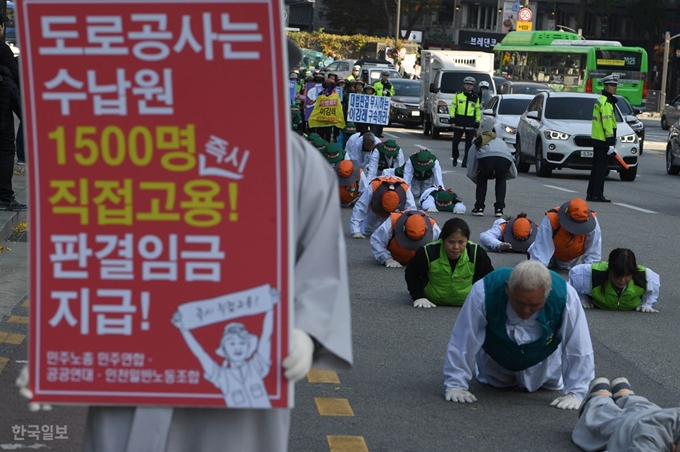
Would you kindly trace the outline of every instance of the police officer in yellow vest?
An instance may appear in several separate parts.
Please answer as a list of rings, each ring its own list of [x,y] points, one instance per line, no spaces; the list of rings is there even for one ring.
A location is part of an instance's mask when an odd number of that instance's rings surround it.
[[[389,71],[382,71],[381,75],[381,79],[377,82],[373,84],[375,91],[375,95],[382,96],[391,97],[395,95],[395,89],[393,85],[388,81],[389,75]],[[375,124],[372,128],[373,133],[379,138],[383,138],[383,125]]]
[[[359,78],[359,74],[361,67],[362,66],[356,65],[353,66],[352,74],[350,74],[347,78],[346,76],[346,81],[349,82],[357,80]]]
[[[464,156],[462,164],[463,169],[467,167],[467,155],[480,124],[481,118],[481,107],[479,95],[473,92],[476,81],[474,77],[467,76],[463,80],[464,89],[454,95],[450,108],[450,123],[453,130],[453,144],[452,148],[453,166],[457,166],[457,162],[459,154],[459,145],[463,134],[465,134],[465,143]]]
[[[591,135],[593,146],[593,159],[586,200],[596,202],[610,202],[603,194],[605,180],[608,167],[609,156],[615,154],[616,135],[616,117],[614,111],[617,100],[614,96],[617,90],[618,77],[612,74],[600,80],[604,85],[602,94],[595,103],[593,111]]]

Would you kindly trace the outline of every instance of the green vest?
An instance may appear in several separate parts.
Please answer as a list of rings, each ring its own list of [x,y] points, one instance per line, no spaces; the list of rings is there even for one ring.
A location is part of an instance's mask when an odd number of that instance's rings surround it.
[[[444,249],[443,239],[425,245],[425,250],[429,265],[428,278],[428,283],[424,289],[425,295],[430,301],[438,305],[462,306],[472,287],[475,270],[475,263],[478,244],[469,241],[465,251],[461,255],[452,271],[449,259]]]
[[[424,171],[419,170],[417,155],[413,153],[409,158],[411,161],[413,168],[413,178],[419,181],[425,181],[431,179],[433,176],[433,170],[429,169]],[[433,155],[434,160],[436,161],[437,157]]]
[[[387,162],[390,157],[383,152],[377,151],[379,152],[378,171],[382,171],[389,168],[395,168],[398,162],[398,155],[391,157],[391,162]]]
[[[610,141],[616,138],[615,134],[617,125],[614,110],[614,105],[610,102],[608,100],[607,96],[603,95],[596,100],[594,107],[592,120],[591,135],[592,139],[605,142],[609,137]]]
[[[558,334],[562,321],[563,312],[566,305],[567,296],[566,281],[559,275],[551,270],[552,282],[552,287],[544,307],[539,311],[537,320],[543,327],[543,334],[539,339],[531,343],[519,345],[508,336],[506,328],[507,317],[506,309],[509,302],[505,290],[506,284],[510,277],[512,268],[502,267],[486,275],[484,279],[486,317],[487,323],[485,340],[483,346],[484,351],[500,365],[511,371],[522,371],[543,361],[555,351],[562,340]]]
[[[645,267],[638,265],[638,270],[619,296],[608,277],[607,271],[608,267],[608,261],[592,264],[591,277],[591,297],[594,305],[599,308],[610,310],[632,310],[641,304],[641,297],[646,291],[647,284]]]
[[[378,96],[393,96],[395,95],[395,91],[394,87],[395,86],[390,83],[390,87],[389,91],[386,91],[382,82],[383,81],[379,81],[375,83],[374,82],[373,86],[375,90],[375,94]]]
[[[479,97],[474,92],[468,97],[463,90],[454,95],[450,109],[450,117],[467,117],[474,118],[474,121],[479,122],[481,121],[481,113]]]

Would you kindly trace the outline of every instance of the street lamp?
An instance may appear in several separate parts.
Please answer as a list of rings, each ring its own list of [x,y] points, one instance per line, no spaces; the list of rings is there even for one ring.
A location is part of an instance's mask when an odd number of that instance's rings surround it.
[[[395,52],[396,54],[397,50],[399,44],[400,38],[400,16],[401,4],[401,0],[398,0],[397,3],[396,25],[395,46]]]
[[[664,55],[661,92],[661,97],[660,102],[659,111],[662,111],[666,104],[666,98],[667,76],[668,67],[669,51],[670,41],[680,36],[680,34],[677,34],[671,37],[670,32],[666,32],[664,42]]]

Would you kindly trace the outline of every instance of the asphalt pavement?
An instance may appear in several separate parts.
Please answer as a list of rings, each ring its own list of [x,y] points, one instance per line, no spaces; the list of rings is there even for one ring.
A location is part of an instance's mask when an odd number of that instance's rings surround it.
[[[479,401],[471,405],[445,402],[442,370],[448,338],[460,308],[440,307],[427,310],[412,308],[402,269],[387,269],[374,262],[368,241],[348,238],[349,210],[344,209],[343,220],[348,237],[347,246],[351,290],[355,368],[327,380],[315,379],[297,384],[290,441],[290,452],[330,451],[366,452],[527,450],[556,451],[578,451],[569,438],[578,415],[548,406],[560,393],[542,390],[531,394],[518,389],[500,390],[472,382],[471,389]],[[587,310],[588,321],[594,345],[597,375],[612,378],[623,375],[629,378],[635,391],[664,407],[680,405],[680,381],[678,377],[680,308],[675,302],[680,294],[675,260],[679,254],[680,178],[665,174],[664,141],[649,140],[663,136],[656,118],[643,119],[648,126],[648,141],[635,182],[621,182],[615,172],[608,176],[604,192],[614,203],[593,205],[603,230],[603,257],[616,247],[629,247],[637,253],[638,262],[661,274],[660,314]],[[31,448],[64,451],[80,450],[85,408],[58,406],[52,412],[29,413],[13,382],[26,360],[27,310],[31,300],[27,295],[27,242],[4,241],[0,245],[10,249],[0,254],[0,419],[0,450]],[[523,210],[537,223],[545,211],[575,196],[585,196],[588,172],[567,170],[555,171],[552,178],[538,178],[532,171],[508,183],[506,214],[515,215]],[[396,139],[407,155],[425,145],[441,159],[445,183],[462,197],[469,210],[464,218],[471,227],[473,241],[496,220],[490,214],[494,188],[488,187],[486,217],[469,216],[474,202],[474,186],[460,166],[453,168],[450,159],[451,135],[436,140],[422,136],[422,129],[386,128],[387,137]],[[67,439],[47,441],[26,436],[17,440],[12,428],[35,426],[67,426]],[[511,266],[524,259],[522,255],[490,253],[494,266]],[[1,228],[0,239],[24,240],[12,230],[21,218],[10,214],[9,226]],[[320,399],[335,400],[342,409],[326,412],[321,409]],[[443,224],[452,214],[434,213],[437,223]],[[17,198],[25,200],[25,175],[15,179],[24,185]]]

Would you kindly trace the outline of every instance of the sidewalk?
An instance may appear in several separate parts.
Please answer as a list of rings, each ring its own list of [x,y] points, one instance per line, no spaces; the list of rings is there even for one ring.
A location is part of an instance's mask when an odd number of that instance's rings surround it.
[[[12,233],[14,228],[28,217],[28,211],[20,212],[14,212],[0,211],[0,245],[1,249],[0,256],[0,322],[8,314],[17,303],[25,297],[28,291],[28,279],[29,275],[28,260],[28,243],[24,241],[14,242],[6,241]],[[27,181],[26,170],[22,175],[13,174],[13,188],[17,201],[27,203]]]

